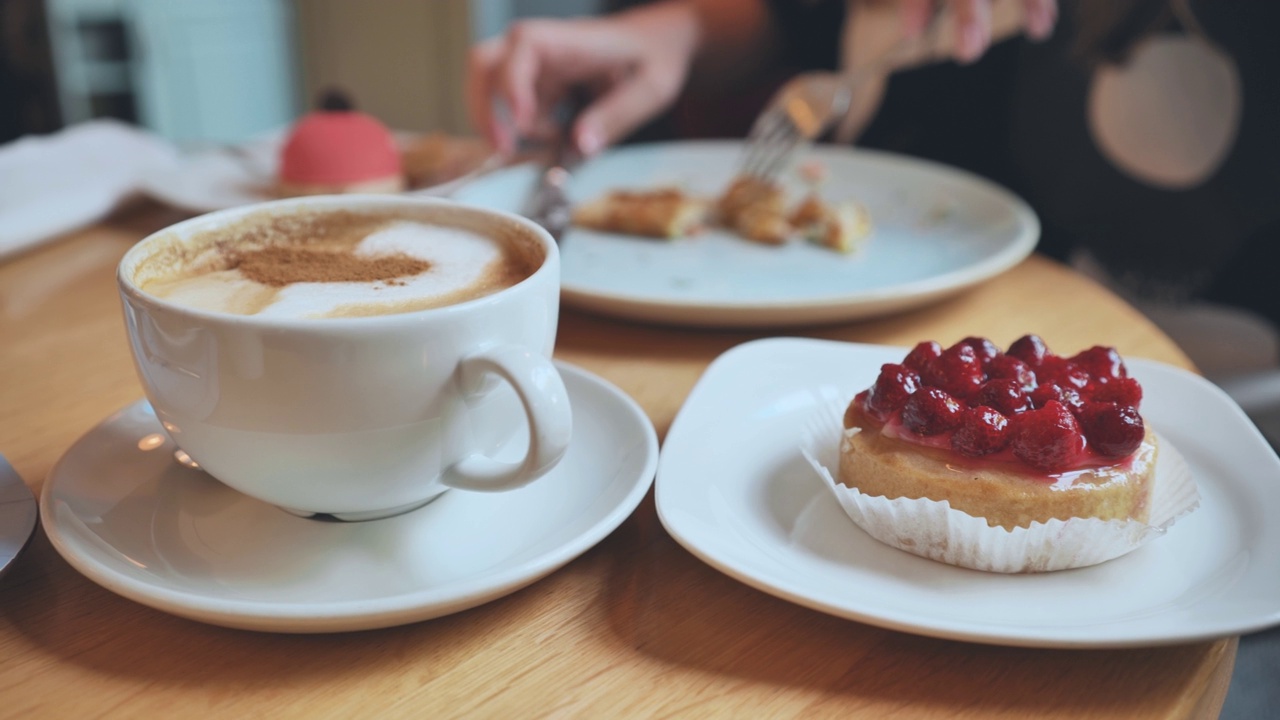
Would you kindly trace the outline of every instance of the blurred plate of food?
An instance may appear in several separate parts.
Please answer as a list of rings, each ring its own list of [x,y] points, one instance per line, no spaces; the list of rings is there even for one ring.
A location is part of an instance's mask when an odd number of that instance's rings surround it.
[[[831,145],[816,145],[803,161],[772,184],[744,180],[737,172],[744,150],[742,141],[684,141],[619,147],[578,167],[567,187],[576,222],[562,240],[562,296],[566,305],[628,319],[693,326],[748,327],[787,326],[855,320],[901,311],[944,298],[1008,270],[1032,252],[1041,232],[1037,216],[1021,198],[989,181],[953,167],[899,155]],[[538,166],[520,165],[500,169],[464,184],[452,196],[461,202],[518,212],[538,179]]]
[[[195,212],[206,212],[302,194],[318,194],[322,192],[392,192],[433,196],[447,196],[469,180],[502,163],[486,142],[476,138],[433,132],[388,131],[399,165],[395,179],[364,185],[358,180],[348,184],[336,183],[329,189],[308,188],[290,184],[281,177],[282,158],[291,133],[286,128],[241,144],[195,149],[186,153],[177,161],[148,173],[142,180],[142,190],[153,199],[178,208]]]

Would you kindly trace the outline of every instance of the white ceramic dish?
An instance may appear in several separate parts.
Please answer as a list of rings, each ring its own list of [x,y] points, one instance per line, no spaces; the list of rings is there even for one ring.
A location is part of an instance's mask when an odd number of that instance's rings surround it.
[[[4,457],[0,454],[0,576],[3,576],[20,553],[28,544],[37,524],[37,506],[35,498],[22,479]]]
[[[183,467],[172,458],[175,450],[144,400],[111,416],[75,443],[50,473],[41,496],[41,520],[55,548],[72,566],[105,588],[153,608],[216,625],[279,632],[333,632],[393,626],[446,615],[501,597],[544,577],[595,545],[627,518],[647,492],[657,464],[657,438],[649,419],[630,398],[598,377],[563,363],[559,365],[576,417],[573,441],[563,461],[547,476],[519,490],[493,494],[452,491],[418,511],[387,519],[354,524],[302,519],[235,492],[201,472]],[[510,447],[517,451],[525,441],[515,437]]]
[[[876,229],[863,252],[847,256],[801,242],[779,248],[749,243],[715,228],[691,238],[666,241],[572,229],[561,242],[563,302],[580,308],[627,318],[686,325],[725,326],[777,326],[852,320],[903,310],[945,297],[1009,269],[1031,253],[1039,236],[1039,223],[1033,211],[1018,197],[987,181],[954,168],[907,157],[835,146],[818,146],[811,152],[829,171],[822,193],[830,200],[855,198],[868,208]],[[692,193],[714,198],[732,180],[740,161],[742,142],[672,142],[626,147],[604,153],[576,170],[568,190],[572,202],[583,202],[611,190],[678,186]],[[453,195],[459,201],[519,212],[537,174],[532,166],[516,166],[491,173],[464,186]]]
[[[1239,408],[1225,394],[1198,376],[1158,363],[1133,359],[1127,365],[1144,386],[1143,414],[1185,457],[1199,486],[1201,507],[1172,527],[1166,535],[1121,558],[1092,567],[1043,574],[1001,575],[947,566],[878,543],[852,523],[797,450],[807,417],[830,398],[848,399],[873,381],[882,363],[899,361],[908,349],[795,339],[771,339],[744,344],[727,352],[711,365],[680,411],[665,440],[656,483],[656,505],[663,524],[682,545],[715,568],[767,593],[834,615],[907,632],[968,641],[1036,647],[1118,647],[1178,643],[1251,632],[1280,622],[1280,461]]]
[[[140,180],[141,190],[151,198],[177,208],[198,213],[215,211],[278,199],[271,189],[278,166],[278,157],[285,138],[283,130],[234,147],[199,150],[189,153],[170,163],[153,168]],[[492,156],[467,173],[441,184],[406,191],[400,194],[411,196],[447,197],[470,180],[501,165],[498,157]],[[405,146],[417,136],[399,130],[395,137]]]

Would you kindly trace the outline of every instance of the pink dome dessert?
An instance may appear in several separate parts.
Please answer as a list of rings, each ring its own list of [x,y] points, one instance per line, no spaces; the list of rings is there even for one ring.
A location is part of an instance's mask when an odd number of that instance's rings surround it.
[[[400,154],[392,134],[381,122],[369,115],[356,111],[341,96],[331,95],[323,102],[322,108],[302,117],[292,129],[282,151],[278,181],[283,195],[300,195],[353,192],[397,192],[405,189]]]

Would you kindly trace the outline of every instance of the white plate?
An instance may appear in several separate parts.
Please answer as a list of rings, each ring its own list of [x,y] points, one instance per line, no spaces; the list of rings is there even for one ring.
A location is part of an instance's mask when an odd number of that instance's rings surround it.
[[[1033,211],[1015,195],[987,181],[956,169],[908,157],[835,146],[817,146],[811,153],[829,170],[823,193],[830,200],[856,198],[868,208],[876,229],[863,251],[847,256],[804,243],[775,247],[750,243],[714,228],[691,238],[666,241],[572,229],[561,244],[564,303],[626,318],[690,325],[771,326],[850,320],[898,311],[936,300],[1001,273],[1028,256],[1039,237],[1039,223]],[[712,198],[731,181],[741,157],[742,142],[683,142],[625,147],[604,153],[576,171],[568,189],[571,202],[587,201],[610,190],[675,186]],[[531,165],[500,170],[467,184],[453,195],[458,201],[519,212],[538,173]]]
[[[796,339],[771,339],[748,343],[728,351],[708,368],[676,418],[664,443],[656,484],[657,509],[664,526],[685,547],[712,566],[749,585],[810,608],[896,630],[952,639],[1037,647],[1111,647],[1176,643],[1245,633],[1280,623],[1280,461],[1243,413],[1223,392],[1197,376],[1162,364],[1134,359],[1126,364],[1144,386],[1143,415],[1189,462],[1201,494],[1202,506],[1160,537],[1126,556],[1094,567],[1032,575],[998,575],[944,565],[879,544],[854,525],[797,450],[806,420],[828,398],[847,399],[873,382],[881,364],[901,360],[907,349]]]
[[[144,400],[111,416],[79,440],[53,468],[41,495],[41,519],[54,547],[76,569],[105,588],[143,604],[187,618],[230,627],[283,632],[333,632],[385,627],[429,619],[470,608],[518,590],[559,568],[601,541],[635,509],[650,485],[657,462],[657,437],[645,413],[621,391],[581,369],[559,364],[575,414],[574,439],[563,461],[547,476],[520,490],[491,494],[450,491],[422,509],[390,519],[354,524],[301,519],[235,492],[201,472],[185,468],[172,459],[175,450]]]
[[[152,169],[140,181],[141,190],[153,199],[180,209],[201,213],[278,199],[272,189],[278,166],[278,159],[285,137],[285,131],[278,131],[232,148],[198,150],[187,154],[175,161]],[[406,191],[401,194],[411,196],[445,197],[479,175],[498,166],[500,160],[494,155],[473,170],[445,183]],[[398,130],[395,135],[402,146],[413,140],[417,135]]]

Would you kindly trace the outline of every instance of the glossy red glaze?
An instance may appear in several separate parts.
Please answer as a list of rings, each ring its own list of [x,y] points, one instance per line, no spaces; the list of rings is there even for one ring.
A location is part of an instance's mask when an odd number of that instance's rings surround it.
[[[1026,474],[1041,475],[1047,483],[1054,481],[1064,473],[1114,466],[1132,459],[1132,455],[1123,459],[1106,458],[1092,451],[1086,440],[1078,452],[1072,453],[1068,461],[1068,469],[1054,472],[1045,472],[1028,465],[1014,455],[1012,448],[1007,445],[998,451],[983,456],[979,458],[968,457],[954,450],[952,446],[952,437],[956,431],[952,431],[930,436],[922,436],[913,432],[903,424],[899,417],[895,417],[883,425],[883,431],[886,436],[899,440],[932,448],[950,453],[955,457],[960,465],[972,467],[980,467],[988,463],[996,465],[1015,465]]]
[[[1021,337],[1007,353],[974,352],[992,346],[984,338],[967,338],[944,352],[936,342],[920,342],[900,365],[887,363],[870,393],[864,391],[853,401],[890,437],[953,454],[965,464],[1014,464],[1050,480],[1070,472],[1122,465],[1130,460],[1142,438],[1143,422],[1137,411],[1142,391],[1136,380],[1128,377],[1118,353],[1112,348],[1096,347],[1076,356],[1087,361],[1077,364],[1053,354],[1036,335]],[[968,428],[956,442],[968,452],[957,452],[953,438],[960,429],[960,418],[973,415],[975,407],[994,405],[1007,417],[1008,428]],[[1065,403],[1059,410],[1062,428],[1054,428],[1036,411],[1055,401]],[[1040,435],[1047,437],[1046,453],[1028,453],[1025,442]],[[918,387],[901,382],[905,367],[922,367]],[[1026,364],[1013,359],[1020,354],[1046,371],[1040,385]],[[877,390],[894,400],[885,407],[868,407]],[[1013,438],[1022,437],[1022,459],[1015,452]],[[960,387],[966,395],[954,397],[944,391]],[[1034,467],[1024,458],[1033,457],[1042,467]],[[1098,407],[1105,403],[1113,409],[1105,413]],[[1076,415],[1089,419],[1077,425]],[[1125,411],[1114,410],[1117,399]],[[1089,437],[1092,432],[1098,436],[1091,445]],[[1066,384],[1058,387],[1050,378]],[[933,395],[946,396],[944,403]],[[978,382],[976,393],[969,388]]]

